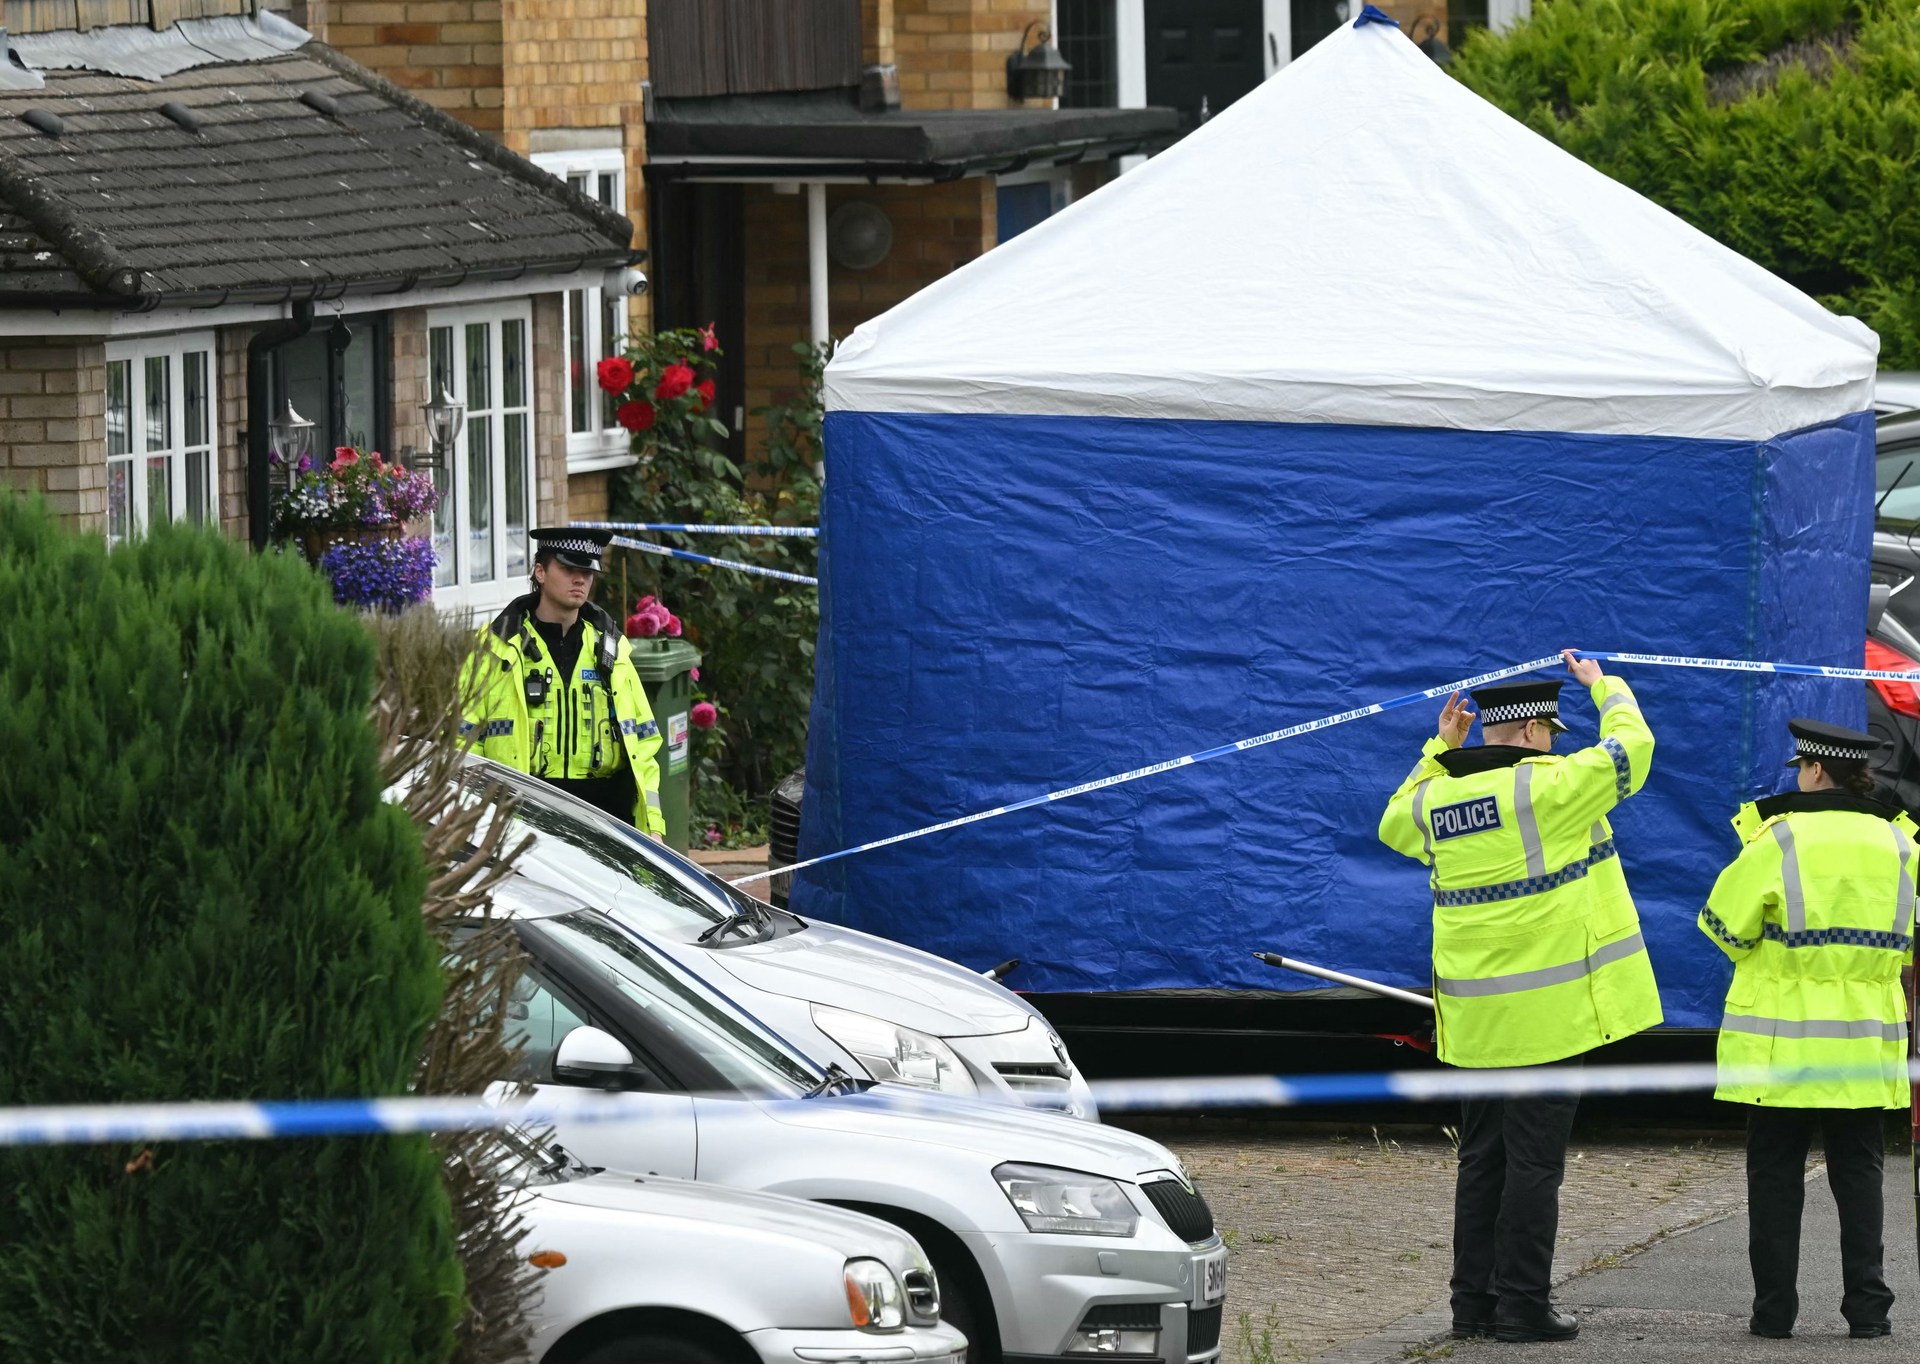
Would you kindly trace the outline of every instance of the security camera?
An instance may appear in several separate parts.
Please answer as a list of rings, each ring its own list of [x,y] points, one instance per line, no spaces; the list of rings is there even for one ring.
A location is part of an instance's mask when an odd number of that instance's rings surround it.
[[[629,297],[641,297],[649,291],[649,282],[645,273],[635,268],[629,267],[606,272],[602,289],[610,296]]]

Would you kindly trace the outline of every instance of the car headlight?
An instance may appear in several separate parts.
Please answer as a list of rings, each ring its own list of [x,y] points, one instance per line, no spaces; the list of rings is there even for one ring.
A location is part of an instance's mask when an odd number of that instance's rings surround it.
[[[905,1292],[892,1270],[881,1261],[863,1258],[847,1261],[844,1270],[844,1285],[852,1325],[865,1330],[890,1331],[903,1329],[906,1317]]]
[[[1088,1235],[1130,1237],[1136,1232],[1140,1216],[1118,1183],[1112,1179],[1054,1167],[1009,1163],[995,1168],[994,1176],[1030,1231]]]
[[[953,1093],[976,1094],[976,1082],[951,1047],[939,1038],[881,1019],[846,1010],[815,1004],[811,1014],[817,1027],[852,1054],[874,1079]]]

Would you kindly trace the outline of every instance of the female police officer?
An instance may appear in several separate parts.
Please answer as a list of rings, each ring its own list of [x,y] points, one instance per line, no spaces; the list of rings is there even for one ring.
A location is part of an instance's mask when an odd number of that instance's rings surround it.
[[[1908,1016],[1899,973],[1912,954],[1915,889],[1914,826],[1901,811],[1875,800],[1867,761],[1879,744],[1867,734],[1798,718],[1791,723],[1799,789],[1747,804],[1733,820],[1745,846],[1718,878],[1698,925],[1736,963],[1718,1041],[1719,1098],[1748,1105],[1749,1255],[1755,1290],[1750,1329],[1756,1336],[1789,1337],[1798,1310],[1797,1279],[1805,1161],[1815,1127],[1820,1128],[1841,1227],[1844,1314],[1854,1337],[1886,1336],[1893,1297],[1883,1277],[1882,1112],[1910,1103],[1905,1061]]]

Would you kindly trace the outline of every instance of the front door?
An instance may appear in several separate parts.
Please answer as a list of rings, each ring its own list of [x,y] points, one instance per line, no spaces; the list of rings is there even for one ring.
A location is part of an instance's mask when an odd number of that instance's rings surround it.
[[[1145,0],[1147,94],[1149,105],[1176,108],[1185,132],[1258,86],[1265,74],[1263,0]]]

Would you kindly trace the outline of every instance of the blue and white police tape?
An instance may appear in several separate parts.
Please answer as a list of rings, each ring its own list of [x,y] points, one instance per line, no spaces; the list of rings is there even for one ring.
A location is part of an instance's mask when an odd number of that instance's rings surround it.
[[[1021,800],[732,880],[730,885],[740,886],[1141,779],[1302,735],[1360,718],[1562,664],[1564,659],[1554,655],[1389,699],[1161,762]],[[1777,674],[1826,676],[1854,680],[1887,680],[1920,683],[1920,673],[1614,652],[1578,651],[1579,658]]]
[[[615,535],[611,543],[616,546],[651,554],[694,562],[811,586],[818,586],[818,578],[715,557],[627,538]]]
[[[1849,680],[1901,681],[1920,686],[1920,672],[1903,672],[1832,666],[1720,659],[1608,651],[1575,651],[1579,658],[1634,664],[1794,676],[1807,676]]]
[[[653,523],[594,521],[570,521],[568,527],[617,531],[670,532],[689,534],[725,534],[743,536],[802,538],[817,538],[820,530],[812,527],[678,523]]]
[[[475,1096],[251,1102],[193,1102],[0,1108],[0,1147],[356,1136],[603,1122],[645,1123],[651,1105],[598,1091],[550,1092],[501,1101]],[[1446,1068],[1381,1073],[1106,1080],[1091,1082],[1093,1096],[1103,1113],[1265,1109],[1361,1104],[1427,1104],[1492,1097],[1701,1093],[1723,1085],[1767,1084],[1788,1087],[1862,1079],[1884,1081],[1898,1076],[1898,1066],[1811,1068],[1718,1068],[1709,1062],[1653,1065],[1536,1067],[1482,1070]],[[859,1100],[863,1106],[950,1114],[951,1102],[897,1083],[868,1092]],[[702,1124],[747,1116],[735,1103],[718,1103],[703,1110]],[[1920,1080],[1920,1061],[1909,1063],[1908,1074]]]

